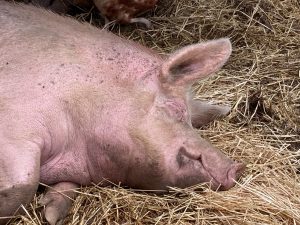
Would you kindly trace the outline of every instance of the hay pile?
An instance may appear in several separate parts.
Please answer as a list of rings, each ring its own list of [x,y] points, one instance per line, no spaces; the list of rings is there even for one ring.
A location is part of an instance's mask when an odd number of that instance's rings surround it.
[[[156,9],[148,13],[147,17],[153,22],[153,29],[149,30],[143,28],[137,29],[136,25],[121,27],[115,24],[113,31],[162,52],[169,52],[179,47],[204,40],[230,36],[233,44],[233,53],[231,59],[217,75],[194,86],[197,97],[233,105],[232,113],[225,119],[218,121],[199,131],[199,134],[208,139],[232,158],[247,163],[247,169],[235,188],[225,192],[214,192],[205,187],[203,192],[199,192],[199,186],[182,190],[174,188],[169,194],[163,195],[127,190],[120,188],[99,188],[95,186],[78,190],[81,194],[76,200],[67,220],[68,224],[252,224],[300,224],[300,177],[299,172],[300,160],[300,6],[298,0],[216,0],[212,1],[198,0],[177,0],[173,1],[161,0]],[[38,196],[27,209],[29,215],[16,220],[12,224],[41,224],[44,220],[41,216],[42,207],[37,204]],[[98,19],[92,21],[97,24]]]

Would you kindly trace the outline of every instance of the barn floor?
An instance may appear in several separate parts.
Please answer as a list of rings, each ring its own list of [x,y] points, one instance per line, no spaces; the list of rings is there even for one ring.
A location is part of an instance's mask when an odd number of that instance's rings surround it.
[[[124,26],[115,25],[111,27],[114,32],[148,46],[162,53],[167,53],[185,45],[205,40],[226,37],[230,37],[233,44],[233,52],[229,62],[216,76],[198,83],[195,87],[196,97],[219,103],[232,104],[232,112],[228,117],[213,123],[199,131],[199,135],[209,139],[212,143],[231,157],[247,164],[247,170],[234,188],[225,192],[214,192],[204,186],[197,186],[186,189],[172,189],[169,194],[161,195],[125,189],[119,187],[109,188],[100,188],[95,186],[78,190],[80,194],[66,220],[66,224],[238,224],[281,224],[300,224],[300,4],[298,0],[216,0],[212,1],[196,0],[177,0],[173,1],[161,0],[156,8],[145,16],[152,21],[153,27],[148,29],[134,25]],[[45,224],[45,220],[41,215],[43,207],[37,203],[40,198],[39,194],[27,209],[28,215],[16,218],[11,224]],[[91,19],[94,24],[100,26],[98,18],[87,12],[79,15],[78,19]],[[201,187],[205,191],[198,191]]]

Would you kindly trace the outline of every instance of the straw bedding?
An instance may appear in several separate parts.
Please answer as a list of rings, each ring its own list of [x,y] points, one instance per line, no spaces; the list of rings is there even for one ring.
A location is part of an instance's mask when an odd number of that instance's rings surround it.
[[[158,194],[115,187],[102,188],[95,186],[77,190],[80,194],[66,220],[67,224],[252,224],[300,224],[300,83],[300,3],[296,0],[216,0],[212,1],[198,0],[177,0],[173,1],[161,0],[155,9],[147,13],[146,17],[152,21],[153,27],[148,29],[134,25],[124,26],[114,25],[110,28],[116,33],[137,41],[162,53],[167,53],[185,45],[205,40],[223,37],[230,37],[233,44],[233,54],[226,66],[213,77],[195,84],[196,97],[233,106],[231,114],[226,118],[215,122],[198,131],[200,135],[206,138],[232,158],[247,163],[247,170],[234,188],[225,192],[213,192],[205,184],[185,189],[172,189],[168,194]],[[26,209],[28,214],[14,220],[13,224],[42,224],[46,221],[40,216],[43,208],[37,202],[41,196],[37,195],[33,202]],[[95,25],[102,26],[95,12],[87,12],[79,15],[80,19],[90,19]]]

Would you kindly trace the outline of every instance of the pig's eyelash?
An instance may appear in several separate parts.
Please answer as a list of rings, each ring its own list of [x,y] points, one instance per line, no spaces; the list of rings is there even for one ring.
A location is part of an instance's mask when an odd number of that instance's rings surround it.
[[[203,164],[202,161],[202,156],[201,155],[196,159],[202,164]]]

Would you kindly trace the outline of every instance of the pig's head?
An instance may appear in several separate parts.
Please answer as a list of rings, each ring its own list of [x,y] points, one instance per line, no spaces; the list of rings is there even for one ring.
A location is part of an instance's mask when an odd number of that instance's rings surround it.
[[[138,117],[143,118],[131,127],[130,135],[138,147],[138,153],[132,161],[132,168],[128,177],[128,183],[133,186],[151,189],[160,189],[169,186],[185,187],[205,182],[211,182],[212,189],[226,190],[234,186],[236,178],[237,180],[244,169],[244,164],[234,162],[198,135],[192,127],[188,101],[188,93],[193,83],[206,77],[213,73],[222,67],[229,57],[231,53],[231,45],[229,39],[221,39],[213,41],[187,46],[170,55],[156,70],[151,72],[143,81],[146,91],[142,93],[143,97],[143,106]]]
[[[234,186],[235,182],[244,170],[244,165],[233,161],[211,145],[209,142],[201,138],[193,128],[191,124],[191,116],[188,101],[189,92],[193,83],[206,77],[213,73],[222,67],[229,57],[231,53],[231,45],[229,39],[221,39],[213,41],[188,46],[177,51],[161,62],[159,66],[155,69],[150,71],[139,81],[137,95],[133,98],[138,109],[131,109],[131,111],[135,111],[134,116],[130,122],[128,133],[135,147],[131,154],[130,164],[126,180],[126,184],[132,187],[151,189],[164,189],[168,186],[185,187],[205,182],[210,183],[212,189],[226,190]]]

